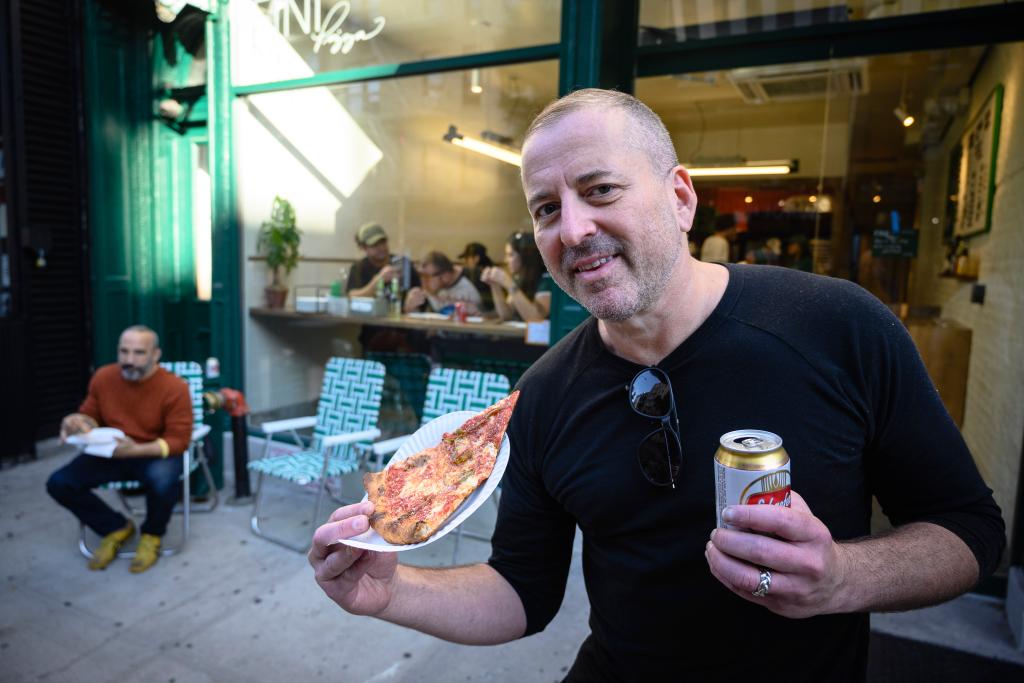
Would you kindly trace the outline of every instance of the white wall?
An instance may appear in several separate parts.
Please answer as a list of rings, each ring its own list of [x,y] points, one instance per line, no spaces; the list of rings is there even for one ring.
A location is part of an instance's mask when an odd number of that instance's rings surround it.
[[[942,306],[942,315],[973,330],[963,434],[987,483],[993,488],[1011,536],[1024,431],[1024,222],[1024,43],[994,45],[972,85],[969,110],[952,125],[944,146],[928,162],[922,184],[920,254],[911,273],[911,302]],[[937,277],[943,266],[942,224],[944,213],[949,150],[998,82],[1005,87],[996,168],[995,192],[991,231],[969,240],[970,253],[980,258],[979,282],[987,286],[984,305],[970,303],[971,283]],[[931,223],[932,216],[940,219],[939,226]]]

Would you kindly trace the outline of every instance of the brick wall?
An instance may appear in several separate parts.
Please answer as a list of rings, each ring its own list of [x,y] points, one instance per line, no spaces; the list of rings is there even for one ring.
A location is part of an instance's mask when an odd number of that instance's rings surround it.
[[[911,303],[940,305],[943,316],[970,328],[973,332],[963,434],[987,483],[993,489],[1011,535],[1024,433],[1024,42],[993,46],[972,85],[969,110],[951,126],[944,147],[928,157],[921,188],[920,219],[921,230],[920,253],[911,275],[910,297]],[[940,277],[944,254],[941,231],[945,208],[945,188],[949,150],[998,82],[1005,86],[998,151],[991,231],[969,240],[970,253],[981,258],[978,282],[987,286],[984,305],[970,303],[971,284]],[[938,226],[932,223],[933,216],[940,219]]]

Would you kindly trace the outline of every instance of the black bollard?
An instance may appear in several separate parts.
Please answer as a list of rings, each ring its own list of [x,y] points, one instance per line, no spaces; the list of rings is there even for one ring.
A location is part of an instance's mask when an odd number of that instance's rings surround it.
[[[248,437],[246,425],[246,419],[245,415],[231,416],[235,486],[235,500],[240,501],[251,498],[251,490],[247,466],[248,462]]]

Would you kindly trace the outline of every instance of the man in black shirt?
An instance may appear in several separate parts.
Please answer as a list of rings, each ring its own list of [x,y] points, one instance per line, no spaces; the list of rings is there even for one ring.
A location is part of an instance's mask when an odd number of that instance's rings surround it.
[[[591,606],[591,630],[566,680],[734,680],[758,676],[805,680],[864,680],[869,611],[914,608],[952,598],[995,568],[1005,543],[1002,519],[958,432],[942,406],[907,333],[886,308],[854,284],[779,268],[701,263],[690,256],[686,245],[697,197],[660,120],[640,102],[625,94],[584,89],[547,106],[527,131],[523,152],[523,182],[539,248],[555,281],[594,315],[550,350],[517,384],[522,392],[509,429],[512,446],[489,563],[439,571],[398,565],[394,557],[327,543],[366,530],[368,503],[339,509],[315,534],[309,557],[323,591],[341,606],[465,644],[496,644],[541,631],[555,614],[563,597],[575,526],[583,532],[583,571]],[[780,434],[792,459],[793,507],[739,506],[725,510],[736,530],[715,529],[712,457],[722,433],[739,428],[763,428]],[[632,411],[626,388],[636,374],[653,365],[670,380],[679,416],[680,463],[674,486],[655,486],[637,461],[638,446],[659,424]],[[869,536],[872,494],[897,528],[885,535]]]

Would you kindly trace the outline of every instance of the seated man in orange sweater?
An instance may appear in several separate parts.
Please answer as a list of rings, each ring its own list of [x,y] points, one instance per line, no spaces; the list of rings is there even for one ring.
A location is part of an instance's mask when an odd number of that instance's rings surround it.
[[[130,572],[137,573],[147,570],[159,558],[161,541],[179,494],[183,452],[189,445],[193,423],[191,399],[187,383],[157,365],[161,354],[158,335],[148,327],[137,325],[126,329],[119,338],[118,362],[100,367],[90,381],[87,396],[77,412],[64,417],[61,427],[61,439],[101,426],[119,428],[125,434],[109,459],[81,453],[67,465],[53,473],[46,484],[49,494],[103,538],[89,565],[90,569],[103,569],[115,559],[120,548],[135,532],[133,523],[104,503],[91,489],[109,481],[136,480],[143,484],[147,506],[147,515]]]

